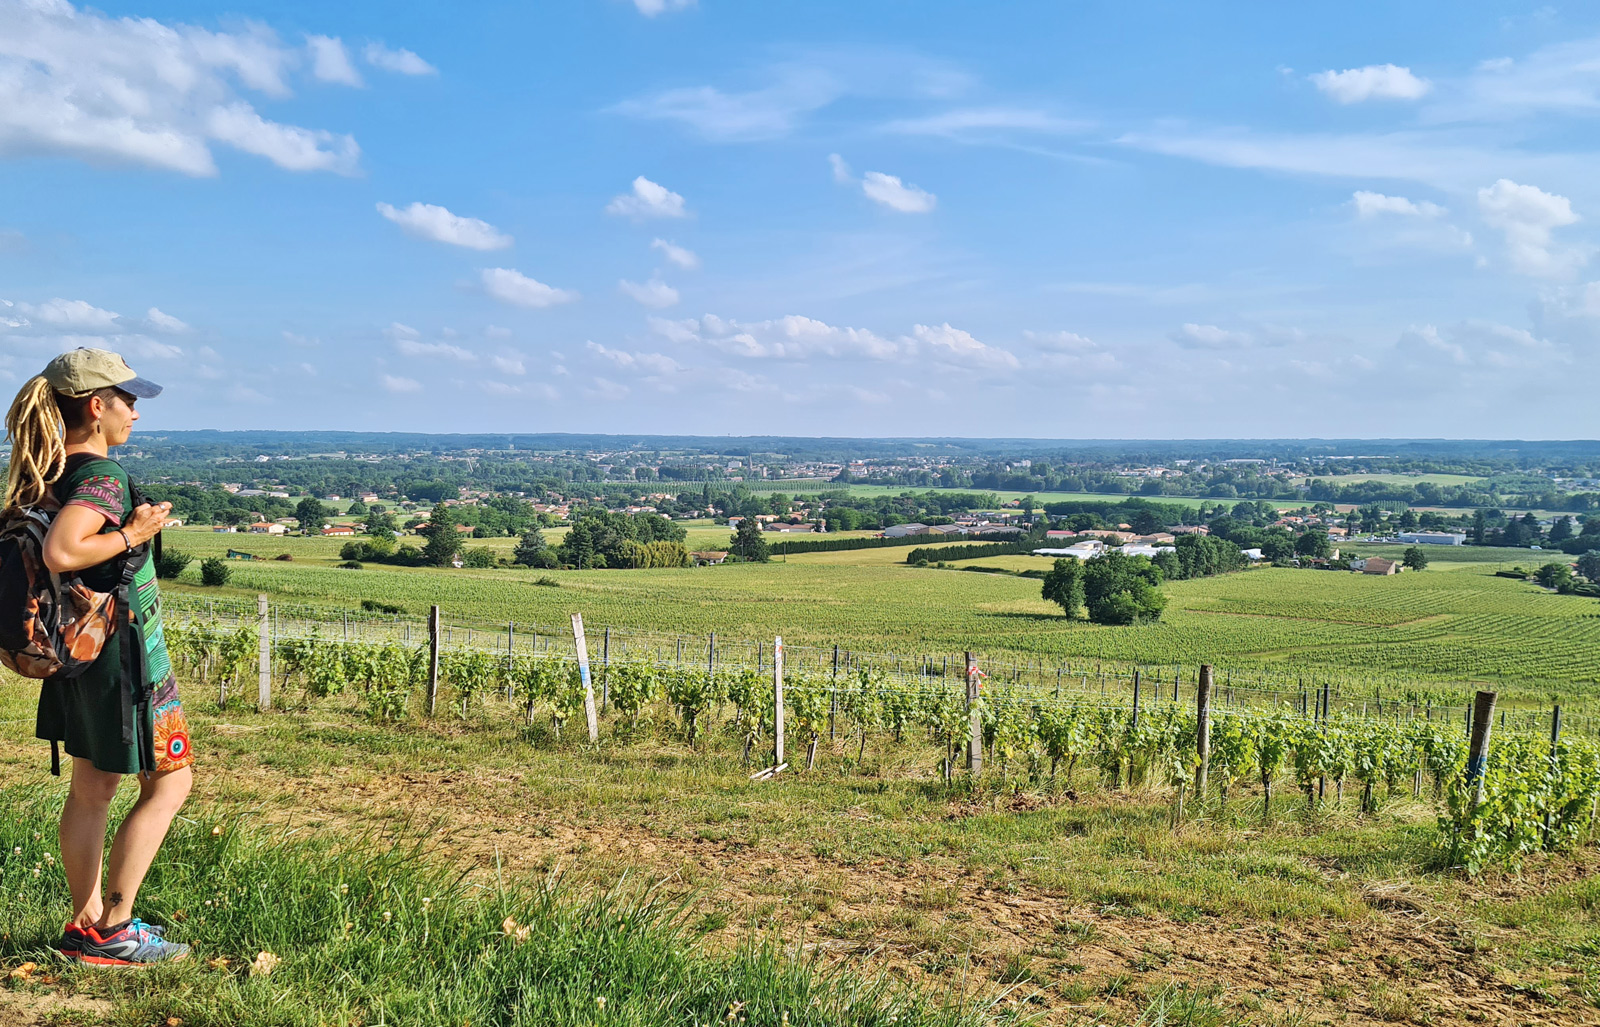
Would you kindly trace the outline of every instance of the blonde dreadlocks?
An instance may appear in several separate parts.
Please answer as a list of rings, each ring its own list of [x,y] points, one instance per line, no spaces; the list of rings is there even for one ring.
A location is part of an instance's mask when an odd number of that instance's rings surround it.
[[[8,487],[5,514],[31,508],[43,501],[50,487],[65,471],[67,430],[83,425],[89,403],[96,395],[108,400],[118,392],[114,387],[104,388],[79,396],[70,396],[56,391],[43,375],[30,378],[14,398],[4,423],[12,445],[8,474]]]
[[[53,388],[42,375],[28,380],[16,396],[6,416],[6,429],[12,445],[8,474],[7,512],[31,508],[42,501],[51,484],[60,477],[65,465],[65,422]]]

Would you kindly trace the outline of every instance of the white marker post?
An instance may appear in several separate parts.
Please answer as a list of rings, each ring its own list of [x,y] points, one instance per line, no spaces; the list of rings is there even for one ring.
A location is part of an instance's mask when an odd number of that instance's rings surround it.
[[[774,651],[774,680],[775,696],[774,719],[774,733],[775,751],[774,766],[779,767],[785,763],[784,754],[784,686],[783,673],[784,655],[782,639],[779,635],[775,638]]]
[[[581,678],[585,691],[584,702],[589,742],[596,745],[598,741],[598,729],[597,714],[583,624],[581,614],[575,613],[572,617],[575,643]]]

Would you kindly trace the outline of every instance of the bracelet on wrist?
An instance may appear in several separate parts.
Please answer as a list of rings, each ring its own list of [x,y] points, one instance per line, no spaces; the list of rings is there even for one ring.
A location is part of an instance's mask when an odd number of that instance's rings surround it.
[[[131,552],[134,547],[125,530],[118,528],[118,532],[123,538],[125,545],[125,554]]]

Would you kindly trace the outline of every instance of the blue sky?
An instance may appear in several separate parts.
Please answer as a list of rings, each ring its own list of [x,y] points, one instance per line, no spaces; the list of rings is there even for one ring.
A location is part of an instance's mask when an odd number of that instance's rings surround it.
[[[616,0],[463,4],[115,2],[96,9],[50,0],[0,0],[0,373],[17,386],[63,347],[109,345],[170,391],[146,409],[144,427],[1094,437],[1440,436],[1600,437],[1600,175],[1600,9],[1501,3],[1294,5]]]

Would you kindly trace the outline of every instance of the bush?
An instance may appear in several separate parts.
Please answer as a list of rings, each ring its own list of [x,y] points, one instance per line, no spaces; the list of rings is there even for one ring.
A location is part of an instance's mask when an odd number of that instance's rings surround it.
[[[548,576],[541,576],[532,583],[537,586],[556,587],[561,587],[561,583],[557,580]]]
[[[476,547],[460,553],[464,567],[476,569],[492,568],[495,564],[493,551],[487,547]]]
[[[231,570],[223,559],[212,557],[203,560],[200,567],[201,573],[201,584],[207,586],[221,586],[227,583],[231,574]]]
[[[362,599],[360,605],[362,610],[368,612],[391,614],[397,615],[405,613],[405,609],[397,604],[387,603],[371,599]]]
[[[155,564],[155,572],[158,578],[165,579],[174,579],[193,561],[194,556],[174,548],[165,548]]]
[[[292,562],[293,556],[287,553],[282,553],[272,559],[282,561],[288,561]]]
[[[343,569],[360,570],[364,569],[364,565],[360,562],[355,560],[345,560],[337,565],[338,568]]]

